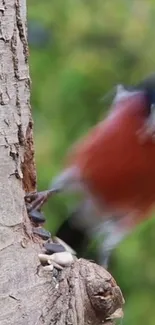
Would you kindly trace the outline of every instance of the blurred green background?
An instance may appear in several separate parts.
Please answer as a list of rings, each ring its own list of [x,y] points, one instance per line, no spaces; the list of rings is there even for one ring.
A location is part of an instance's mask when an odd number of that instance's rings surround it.
[[[32,81],[32,94],[31,99],[33,116],[35,124],[35,142],[38,179],[38,189],[48,188],[51,179],[62,169],[65,153],[73,142],[104,116],[104,113],[108,106],[107,102],[102,100],[103,96],[118,83],[134,83],[155,70],[155,0],[40,0],[28,0],[28,19],[30,54],[30,69]],[[141,226],[115,250],[111,263],[110,270],[120,286],[126,301],[123,325],[155,325],[155,244],[155,222],[152,218],[148,223]],[[67,214],[68,207],[73,201],[69,198],[53,198],[45,208],[48,229],[55,231]]]

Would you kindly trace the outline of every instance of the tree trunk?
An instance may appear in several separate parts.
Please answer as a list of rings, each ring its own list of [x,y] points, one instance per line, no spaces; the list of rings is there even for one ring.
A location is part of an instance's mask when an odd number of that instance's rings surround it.
[[[61,273],[55,270],[54,274],[45,272],[42,267],[38,269],[40,263],[38,257],[43,241],[34,239],[31,233],[31,225],[27,213],[24,200],[24,193],[35,190],[36,182],[33,142],[33,126],[30,108],[30,84],[28,64],[28,51],[26,25],[26,5],[25,0],[0,0],[0,111],[0,210],[0,263],[1,267],[0,278],[0,325],[35,325],[46,324],[69,325],[101,324],[104,319],[108,317],[123,304],[123,299],[120,291],[112,277],[102,268],[92,263],[82,260],[77,261],[69,268],[65,268]]]

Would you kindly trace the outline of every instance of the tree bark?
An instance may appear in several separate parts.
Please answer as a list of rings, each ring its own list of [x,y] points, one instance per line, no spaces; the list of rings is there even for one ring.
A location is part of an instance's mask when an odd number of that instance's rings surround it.
[[[82,325],[90,324],[99,325],[117,309],[121,307],[123,303],[122,295],[114,280],[103,268],[84,260],[78,260],[69,268],[65,268],[62,272],[46,273],[40,265],[38,257],[43,242],[39,239],[35,241],[31,231],[31,224],[27,215],[24,199],[25,192],[35,191],[36,185],[36,177],[34,159],[33,136],[33,126],[30,107],[30,82],[28,64],[28,50],[26,24],[26,0],[0,0],[0,7],[0,194],[0,264],[1,268],[0,277],[0,325],[38,325],[42,324],[51,325],[77,324]]]

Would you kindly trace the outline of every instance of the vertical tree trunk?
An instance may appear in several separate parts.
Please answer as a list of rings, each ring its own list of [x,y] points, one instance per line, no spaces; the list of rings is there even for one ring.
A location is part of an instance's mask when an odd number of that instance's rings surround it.
[[[26,22],[26,5],[25,0],[0,0],[0,7],[0,325],[26,325],[55,324],[59,325],[72,324],[92,324],[93,318],[98,320],[93,324],[101,324],[101,316],[109,315],[122,305],[123,301],[120,290],[110,276],[102,268],[96,270],[85,261],[76,261],[72,267],[64,270],[60,276],[61,281],[57,283],[52,279],[52,275],[38,272],[39,261],[37,255],[41,248],[41,240],[35,243],[31,235],[31,225],[27,215],[24,199],[24,191],[29,192],[35,190],[36,182],[33,142],[33,126],[30,107],[30,82],[28,64],[28,52]],[[102,303],[105,307],[104,311],[97,307],[98,296],[98,289]],[[96,271],[100,279],[99,283],[104,282],[100,292],[96,282]],[[96,300],[90,301],[95,293],[96,289]],[[108,296],[110,291],[112,299]],[[106,291],[106,298],[103,297]]]

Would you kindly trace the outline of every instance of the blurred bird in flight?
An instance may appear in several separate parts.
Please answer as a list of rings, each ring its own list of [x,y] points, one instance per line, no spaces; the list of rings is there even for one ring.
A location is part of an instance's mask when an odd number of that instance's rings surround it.
[[[56,178],[52,182],[51,189],[46,191],[27,194],[26,197],[31,202],[29,210],[39,210],[49,197],[53,195],[64,191],[81,193],[82,197],[81,201],[70,218],[64,223],[58,231],[58,235],[69,244],[74,246],[75,233],[80,238],[86,233],[88,237],[93,238],[103,233],[105,239],[100,242],[98,253],[98,262],[107,267],[111,252],[125,236],[131,232],[137,225],[145,221],[150,215],[155,203],[155,75],[153,74],[135,86],[129,86],[117,85],[116,92],[112,104],[105,118],[89,131],[87,135],[72,147],[66,158],[66,163],[64,168]]]

